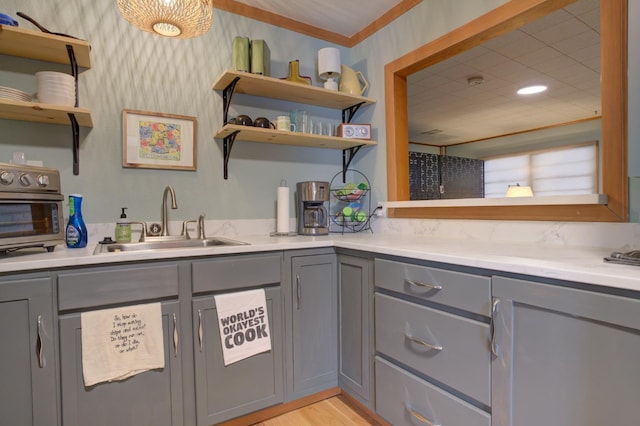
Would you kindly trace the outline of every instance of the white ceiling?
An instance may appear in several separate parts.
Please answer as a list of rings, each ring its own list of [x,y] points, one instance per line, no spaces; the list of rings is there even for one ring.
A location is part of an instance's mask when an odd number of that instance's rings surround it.
[[[408,77],[409,141],[441,146],[513,133],[593,117],[600,114],[600,51],[599,0],[582,0],[509,34],[487,42],[480,46]],[[516,95],[516,89],[531,83],[545,83],[549,88],[546,92],[526,98]],[[485,83],[478,85],[469,85],[468,78],[481,75]]]
[[[270,0],[236,0],[236,2],[264,10],[310,25],[348,37],[352,36],[383,15],[403,0]]]

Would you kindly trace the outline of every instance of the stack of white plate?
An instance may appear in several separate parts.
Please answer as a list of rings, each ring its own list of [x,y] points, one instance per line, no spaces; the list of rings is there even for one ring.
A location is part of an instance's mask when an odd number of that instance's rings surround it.
[[[0,98],[2,98],[21,101],[30,102],[32,101],[32,97],[28,94],[19,90],[7,87],[0,86]]]
[[[37,86],[37,93],[38,99],[41,103],[62,105],[65,106],[75,106],[76,90],[75,80],[73,76],[65,73],[49,71],[36,72]]]

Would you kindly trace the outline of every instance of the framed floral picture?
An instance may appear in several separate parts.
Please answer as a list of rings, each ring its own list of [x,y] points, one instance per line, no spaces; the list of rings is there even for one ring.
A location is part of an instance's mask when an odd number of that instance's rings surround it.
[[[123,134],[123,154],[122,161],[123,167],[138,168],[166,169],[195,171],[197,166],[197,122],[195,117],[145,111],[129,110],[125,109],[122,116]]]

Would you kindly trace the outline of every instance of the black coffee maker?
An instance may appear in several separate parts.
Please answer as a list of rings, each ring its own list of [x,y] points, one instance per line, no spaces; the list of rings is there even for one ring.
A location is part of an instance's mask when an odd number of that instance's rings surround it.
[[[329,201],[330,183],[322,181],[309,181],[305,182],[298,182],[296,186],[297,192],[297,231],[299,235],[327,235],[329,232],[328,217],[328,213],[324,203]]]

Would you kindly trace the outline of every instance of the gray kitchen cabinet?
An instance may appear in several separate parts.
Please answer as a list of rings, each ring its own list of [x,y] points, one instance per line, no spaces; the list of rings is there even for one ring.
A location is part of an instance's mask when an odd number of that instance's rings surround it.
[[[121,425],[137,426],[183,425],[182,378],[181,364],[182,358],[178,340],[174,340],[174,332],[177,336],[177,321],[180,316],[178,301],[162,301],[162,322],[163,326],[165,367],[141,373],[122,381],[104,382],[88,387],[84,385],[82,363],[81,319],[79,313],[65,315],[60,318],[60,336],[62,391],[62,418],[64,426],[85,425],[102,426]]]
[[[221,422],[281,403],[284,397],[284,354],[282,291],[280,286],[282,257],[281,253],[228,256],[204,260],[197,260],[192,263],[193,308],[192,313],[194,348],[197,426],[207,426]],[[214,295],[264,287],[271,337],[271,350],[225,366]]]
[[[491,302],[491,279],[487,276],[439,267],[417,261],[401,261],[375,258],[375,407],[378,414],[395,425],[432,424],[489,425],[491,421],[491,366],[489,317]]]
[[[87,268],[61,272],[58,276],[58,302],[59,316],[62,421],[65,426],[102,425],[136,425],[184,425],[183,378],[183,343],[184,335],[181,330],[182,315],[178,299],[179,289],[178,264],[168,263]],[[90,386],[84,386],[82,359],[81,313],[91,310],[148,303],[161,301],[165,367],[144,372],[124,380],[100,383]]]
[[[50,426],[58,423],[57,393],[57,359],[54,342],[53,290],[50,277],[26,278],[16,277],[0,281],[0,340],[2,344],[0,368],[0,423],[15,426]]]
[[[291,344],[288,348],[287,369],[287,400],[295,399],[338,386],[337,364],[338,360],[337,309],[337,300],[336,255],[332,252],[322,251],[318,252],[310,251],[303,255],[300,251],[289,253],[284,257],[290,264],[289,289],[285,302],[290,320],[286,324]]]
[[[196,401],[198,425],[208,426],[283,402],[283,342],[281,322],[282,318],[281,290],[279,286],[265,288],[272,349],[226,366],[224,365],[222,344],[217,320],[218,319],[214,296],[196,297],[193,302],[193,321],[197,333],[194,351],[196,376]]]
[[[492,281],[495,331],[492,349],[496,354],[492,364],[493,400],[493,426],[527,426],[531,425],[594,426],[608,425],[625,426],[637,426],[640,420],[640,369],[638,365],[640,350],[640,300],[613,294],[597,293],[570,282],[573,288],[519,279],[496,276]]]
[[[338,280],[339,368],[339,386],[345,391],[369,408],[374,410],[373,383],[374,360],[373,295],[373,259],[343,254],[339,254],[337,258],[338,266]]]

